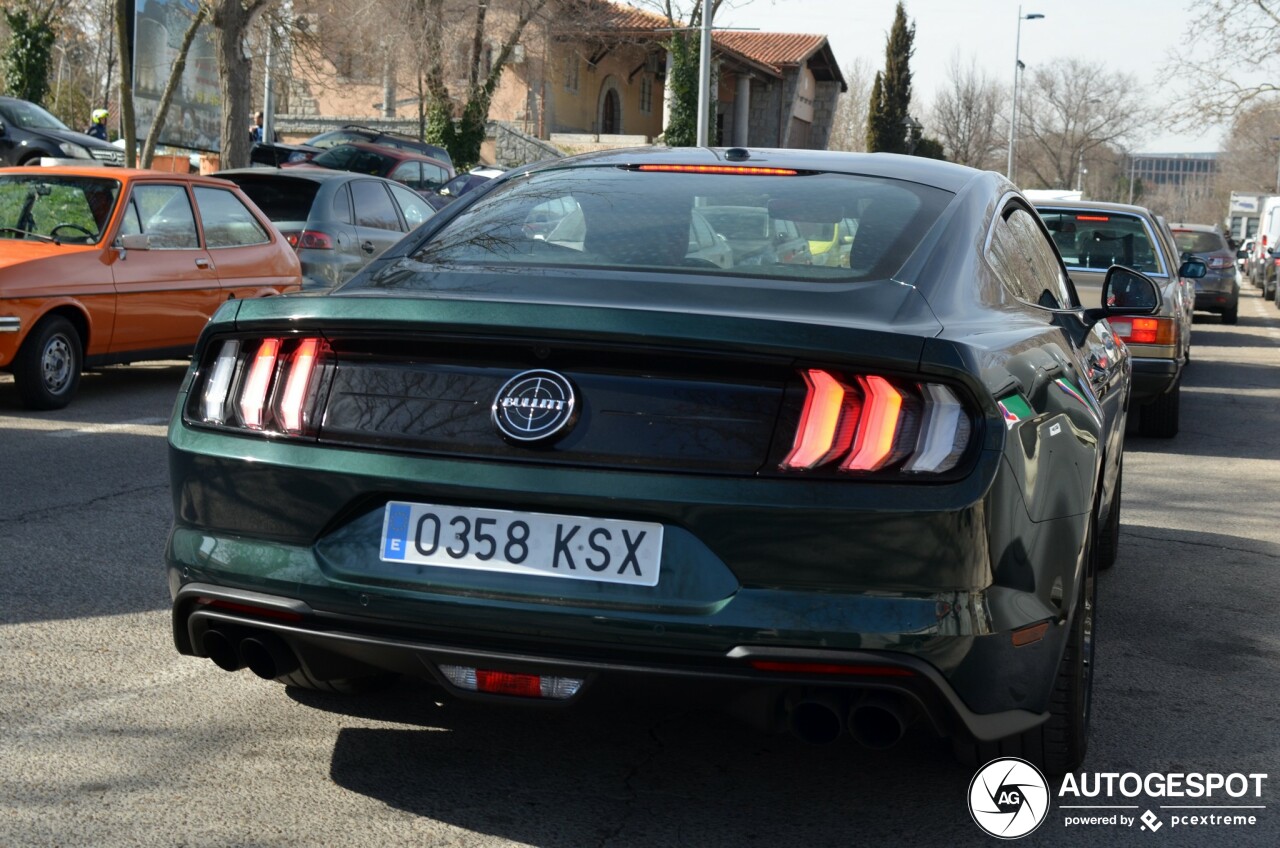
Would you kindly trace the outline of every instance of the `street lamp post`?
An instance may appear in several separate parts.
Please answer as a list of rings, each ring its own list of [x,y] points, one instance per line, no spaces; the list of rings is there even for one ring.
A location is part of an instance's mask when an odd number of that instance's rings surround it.
[[[1014,177],[1014,158],[1018,110],[1019,82],[1023,64],[1020,60],[1020,31],[1022,21],[1043,19],[1045,15],[1038,13],[1022,14],[1022,6],[1018,6],[1018,20],[1015,44],[1015,67],[1008,148],[1007,177],[1012,181]]]
[[[711,0],[703,0],[700,40],[699,63],[699,75],[698,116],[696,127],[696,142],[699,147],[709,146],[709,118],[711,74],[711,49],[712,5]]]

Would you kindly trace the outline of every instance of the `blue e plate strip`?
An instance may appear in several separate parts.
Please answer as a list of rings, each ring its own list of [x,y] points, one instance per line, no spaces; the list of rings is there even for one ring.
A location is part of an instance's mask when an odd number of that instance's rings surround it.
[[[382,559],[387,560],[404,560],[408,539],[408,531],[411,511],[408,504],[393,503],[387,505],[384,533],[384,547]]]

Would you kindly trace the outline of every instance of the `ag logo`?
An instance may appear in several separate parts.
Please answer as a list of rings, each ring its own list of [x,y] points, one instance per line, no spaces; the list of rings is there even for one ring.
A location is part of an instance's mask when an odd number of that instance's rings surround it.
[[[968,800],[970,812],[975,822],[988,834],[1003,839],[1019,838],[1033,832],[1046,818],[1050,804],[1048,784],[1042,773],[1032,764],[1017,758],[1001,758],[988,763],[977,772],[970,784]]]
[[[533,370],[520,373],[504,384],[497,394],[492,405],[492,420],[499,431],[507,440],[527,444],[544,442],[565,434],[576,421],[578,412],[574,388],[567,378],[555,372],[547,370]]]

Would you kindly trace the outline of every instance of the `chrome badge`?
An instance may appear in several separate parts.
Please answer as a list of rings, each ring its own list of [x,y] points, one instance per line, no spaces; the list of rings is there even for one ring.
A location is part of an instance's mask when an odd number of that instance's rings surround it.
[[[512,441],[529,444],[547,441],[565,434],[575,422],[577,417],[576,395],[573,386],[567,378],[555,372],[547,370],[530,370],[512,377],[498,392],[492,406],[493,422],[503,436]]]

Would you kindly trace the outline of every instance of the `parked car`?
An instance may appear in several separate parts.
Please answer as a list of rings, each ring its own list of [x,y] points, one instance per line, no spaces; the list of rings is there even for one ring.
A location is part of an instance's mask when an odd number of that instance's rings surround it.
[[[735,265],[763,264],[770,265],[779,262],[791,264],[810,264],[812,260],[809,241],[801,235],[795,221],[773,217],[769,209],[763,206],[727,204],[711,204],[699,210],[715,231],[726,239],[733,251]]]
[[[220,171],[214,176],[234,182],[278,228],[296,251],[302,267],[303,285],[306,289],[331,288],[347,280],[372,259],[435,214],[425,198],[400,183],[377,177],[312,168],[279,169],[255,167]]]
[[[822,743],[850,733],[869,747],[889,747],[912,725],[950,737],[965,760],[1012,752],[1056,773],[1077,768],[1085,754],[1092,678],[1096,570],[1114,559],[1131,361],[1104,321],[1137,320],[1159,309],[1157,284],[1135,270],[1110,269],[1101,306],[1085,308],[1032,208],[1002,176],[926,159],[847,153],[650,148],[585,155],[531,168],[428,222],[331,294],[228,304],[205,329],[168,434],[175,517],[166,552],[177,651],[299,687],[353,693],[399,673],[426,678],[457,699],[567,705],[632,683],[683,700],[708,690],[755,706],[759,722]],[[732,205],[789,224],[858,221],[847,267],[736,260],[727,268],[688,259],[694,214]],[[557,244],[526,223],[549,204],[585,215],[583,249]]]
[[[1147,437],[1171,438],[1178,433],[1180,417],[1180,381],[1190,348],[1192,313],[1186,308],[1180,253],[1161,234],[1161,227],[1155,216],[1145,207],[1090,201],[1045,201],[1036,205],[1049,230],[1080,296],[1089,307],[1104,306],[1102,284],[1113,264],[1135,269],[1155,280],[1162,291],[1162,308],[1149,319],[1112,322],[1112,328],[1132,351],[1134,376],[1133,400],[1138,407],[1138,432]]]
[[[122,150],[92,136],[72,130],[50,113],[34,103],[11,97],[0,96],[0,166],[39,165],[42,158],[65,160],[83,160],[83,164],[98,163],[106,165],[123,166],[125,159]]]
[[[1256,239],[1251,237],[1246,239],[1242,242],[1237,250],[1237,255],[1236,263],[1238,275],[1242,278],[1247,278],[1249,273],[1249,262],[1250,258],[1255,252]]]
[[[1220,314],[1223,324],[1235,324],[1238,320],[1239,284],[1235,251],[1229,244],[1218,228],[1212,226],[1180,223],[1173,223],[1171,227],[1178,249],[1183,256],[1191,255],[1202,260],[1209,270],[1204,277],[1195,281],[1195,309]]]
[[[480,167],[458,175],[442,186],[433,194],[426,194],[426,200],[437,211],[473,189],[504,173],[503,169]]]
[[[452,167],[444,162],[415,152],[381,147],[374,145],[352,143],[337,145],[304,162],[284,164],[284,168],[323,168],[383,177],[403,184],[424,196],[429,196],[455,176]]]
[[[700,210],[695,209],[691,212],[687,249],[684,260],[688,264],[695,265],[703,262],[722,269],[732,268],[735,263],[733,251],[726,238],[715,231]],[[577,251],[584,251],[586,240],[586,221],[582,208],[577,208],[563,218],[545,237],[547,242]]]
[[[248,198],[229,182],[193,175],[126,169],[35,167],[0,171],[0,370],[12,372],[22,402],[34,409],[61,409],[73,399],[84,367],[187,356],[206,321],[228,299],[252,299],[299,289],[301,268],[293,250]]]
[[[416,152],[445,163],[452,170],[453,164],[450,155],[445,148],[419,140],[415,137],[392,131],[354,125],[347,125],[341,128],[323,132],[299,144],[276,143],[255,143],[251,149],[250,163],[276,167],[285,164],[305,161],[334,146],[347,143],[363,143]]]

